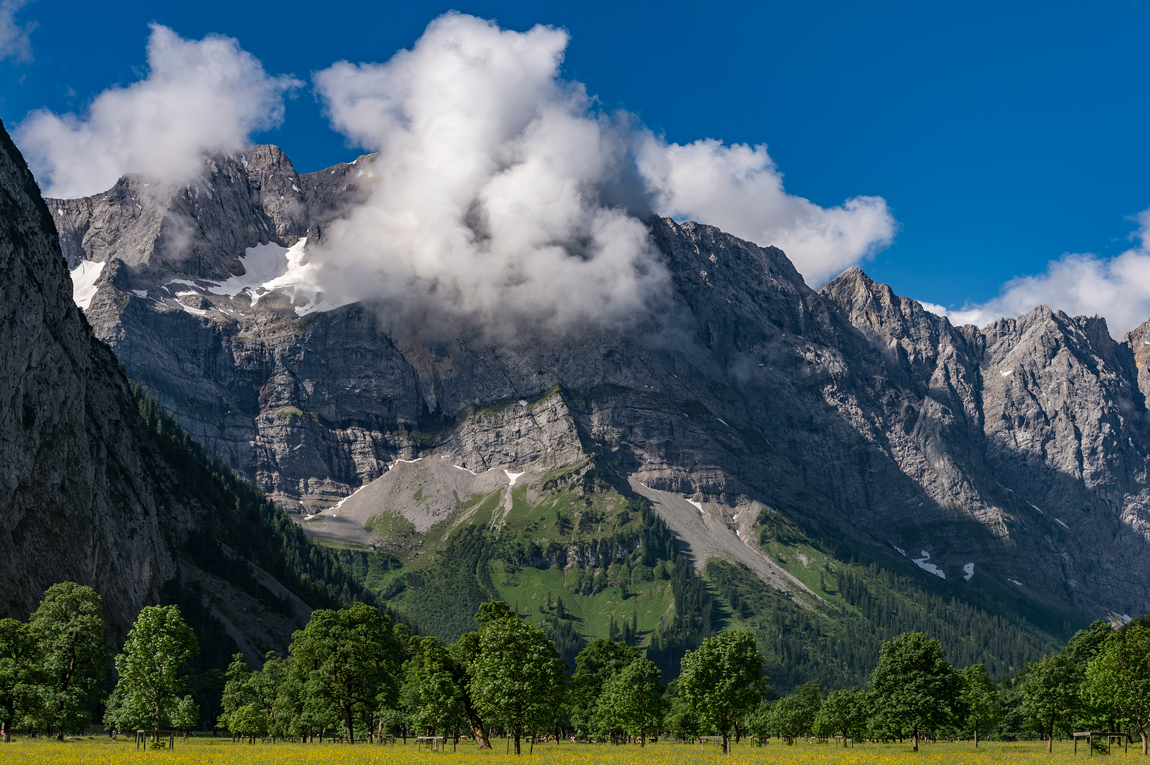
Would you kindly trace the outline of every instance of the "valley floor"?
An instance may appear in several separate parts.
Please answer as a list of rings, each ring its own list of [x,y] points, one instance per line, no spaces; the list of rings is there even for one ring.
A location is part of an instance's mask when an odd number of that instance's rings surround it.
[[[786,765],[847,765],[911,763],[918,765],[1021,765],[1075,762],[1071,742],[1057,742],[1053,756],[1047,754],[1044,742],[1001,743],[983,742],[976,751],[971,743],[925,744],[919,753],[912,752],[908,744],[861,744],[846,749],[825,744],[796,744],[789,747],[773,739],[767,746],[753,747],[747,740],[733,747],[731,758],[721,758],[718,747],[708,743],[704,752],[698,744],[688,745],[667,739],[644,747],[576,744],[538,744],[530,756],[526,747],[520,757],[503,753],[500,740],[494,753],[480,754],[472,744],[462,742],[456,752],[417,752],[415,742],[390,746],[323,744],[233,744],[230,740],[201,738],[177,741],[174,752],[137,752],[131,739],[112,743],[106,737],[64,742],[16,739],[8,745],[0,745],[0,763],[20,763],[24,765],[55,765],[65,763],[119,764],[130,758],[162,761],[169,764],[240,765],[288,765],[318,763],[357,765],[403,765],[407,763],[499,763],[528,762],[537,765],[561,765],[589,763],[600,765],[688,765],[723,762],[731,765],[779,763]],[[1078,755],[1085,758],[1084,746]]]

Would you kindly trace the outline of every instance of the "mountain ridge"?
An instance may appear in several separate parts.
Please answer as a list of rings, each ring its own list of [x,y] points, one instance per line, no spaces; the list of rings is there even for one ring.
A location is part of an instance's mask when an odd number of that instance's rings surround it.
[[[384,477],[399,458],[450,457],[457,468],[522,470],[530,451],[523,426],[474,418],[475,412],[562,389],[583,456],[603,461],[621,492],[629,480],[697,502],[737,539],[742,508],[782,512],[851,538],[926,575],[942,573],[959,588],[977,571],[1039,603],[1100,615],[1150,611],[1150,501],[1146,477],[1150,449],[1145,396],[1150,381],[1134,343],[1149,332],[1150,322],[1116,343],[1100,320],[1076,319],[1044,308],[982,328],[956,326],[853,269],[814,292],[781,251],[736,239],[706,225],[650,218],[649,234],[672,278],[673,332],[656,340],[606,326],[571,336],[533,338],[534,345],[502,343],[465,331],[433,339],[398,332],[385,310],[362,302],[324,310],[327,296],[300,297],[298,287],[222,294],[217,289],[257,247],[291,248],[315,238],[365,192],[351,180],[371,176],[369,157],[312,174],[292,175],[270,148],[210,160],[202,180],[174,191],[157,227],[214,232],[188,245],[189,257],[173,258],[162,243],[123,259],[111,242],[143,242],[138,215],[118,197],[49,203],[59,228],[70,233],[70,259],[105,259],[87,316],[128,367],[200,439],[287,508],[303,515],[322,515],[356,489]],[[216,203],[231,193],[244,202],[235,210]]]
[[[109,641],[121,644],[141,608],[158,602],[179,604],[205,653],[196,669],[223,668],[237,649],[258,666],[267,651],[285,649],[293,631],[305,625],[313,607],[338,603],[341,561],[319,555],[318,564],[332,569],[331,581],[317,582],[307,576],[307,566],[289,563],[286,552],[306,555],[315,551],[275,527],[277,511],[253,490],[203,454],[170,417],[128,379],[109,345],[97,338],[76,303],[54,221],[21,154],[0,123],[0,355],[0,461],[4,466],[0,488],[0,577],[5,583],[0,615],[25,618],[50,585],[67,580],[93,587],[102,597]]]

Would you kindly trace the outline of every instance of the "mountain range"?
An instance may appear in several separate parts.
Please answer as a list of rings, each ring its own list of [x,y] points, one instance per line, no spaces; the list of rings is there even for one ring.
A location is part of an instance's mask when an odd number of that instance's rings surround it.
[[[957,327],[853,268],[813,291],[781,250],[740,240],[710,226],[651,216],[644,222],[671,284],[660,313],[623,327],[597,322],[557,330],[526,326],[510,337],[467,322],[416,324],[389,305],[323,293],[311,277],[327,228],[365,199],[375,181],[369,156],[313,173],[298,173],[276,146],[254,146],[240,154],[211,156],[200,179],[175,187],[129,174],[107,192],[82,199],[45,201],[80,305],[96,337],[89,352],[115,358],[196,440],[283,508],[318,543],[364,556],[363,586],[431,630],[450,637],[471,627],[469,607],[500,596],[575,641],[624,632],[653,651],[670,651],[690,605],[703,624],[745,623],[769,642],[769,627],[781,619],[806,636],[821,621],[878,630],[887,617],[866,611],[874,597],[901,620],[912,607],[935,619],[948,602],[969,608],[972,625],[1003,619],[992,641],[955,624],[953,641],[972,640],[971,657],[1018,628],[1047,646],[1090,618],[1124,619],[1150,611],[1150,373],[1143,368],[1150,322],[1115,341],[1102,318],[1073,317],[1045,307],[983,327]],[[115,572],[127,582],[157,579],[139,571]],[[89,508],[93,516],[116,518],[117,509]]]
[[[348,590],[339,557],[310,545],[280,511],[190,440],[170,416],[128,379],[109,346],[98,339],[73,301],[74,287],[59,246],[56,226],[22,157],[0,124],[0,389],[5,403],[0,419],[0,464],[4,465],[0,514],[0,578],[4,583],[0,615],[25,618],[52,583],[69,580],[94,587],[103,599],[111,644],[120,646],[142,606],[160,602],[180,604],[205,654],[198,668],[223,664],[233,652],[243,652],[251,662],[260,662],[267,651],[282,648],[307,621],[313,608],[335,605]]]

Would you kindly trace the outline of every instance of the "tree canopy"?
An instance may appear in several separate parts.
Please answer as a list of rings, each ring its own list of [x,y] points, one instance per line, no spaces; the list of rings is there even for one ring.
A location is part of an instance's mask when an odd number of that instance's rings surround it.
[[[1141,738],[1143,755],[1148,751],[1147,730],[1150,725],[1150,629],[1135,625],[1108,635],[1085,670],[1085,691],[1093,700],[1109,709],[1115,717],[1130,725]]]
[[[355,720],[356,715],[373,715],[382,700],[394,700],[398,691],[398,676],[402,655],[402,648],[394,632],[391,620],[372,607],[361,603],[343,609],[314,611],[305,629],[294,633],[290,651],[298,669],[303,671],[304,693],[333,712],[344,727],[347,743],[354,742]]]
[[[520,753],[521,737],[525,732],[548,728],[552,720],[552,711],[559,701],[559,693],[563,685],[565,664],[560,658],[552,641],[538,628],[501,609],[492,608],[480,614],[484,622],[479,631],[479,654],[472,663],[469,690],[475,705],[485,717],[499,721],[511,728],[516,754]]]
[[[116,657],[115,664],[119,677],[117,722],[122,725],[143,727],[150,724],[155,735],[168,722],[184,685],[182,670],[187,661],[195,655],[198,649],[194,634],[184,622],[177,606],[150,606],[141,611],[125,642],[123,652]]]
[[[1081,706],[1080,692],[1083,679],[1083,668],[1069,657],[1064,651],[1046,656],[1041,660],[1028,665],[1019,685],[1022,712],[1030,722],[1048,735],[1048,751],[1052,751],[1054,733],[1058,729],[1065,730],[1073,715]]]
[[[1000,716],[1000,698],[998,690],[982,664],[975,664],[964,669],[961,673],[963,684],[960,696],[962,706],[966,714],[967,724],[973,731],[974,745],[978,748],[980,731],[994,725]]]
[[[911,736],[913,749],[917,752],[920,733],[934,730],[955,721],[960,707],[961,678],[947,661],[940,641],[931,638],[924,633],[913,632],[900,635],[884,644],[871,679],[871,686],[885,722],[895,730]]]
[[[704,726],[717,731],[722,738],[722,752],[727,753],[731,734],[738,722],[756,707],[762,699],[764,686],[767,681],[762,672],[762,659],[753,636],[749,632],[733,630],[705,639],[697,650],[687,652],[682,660],[678,691]]]

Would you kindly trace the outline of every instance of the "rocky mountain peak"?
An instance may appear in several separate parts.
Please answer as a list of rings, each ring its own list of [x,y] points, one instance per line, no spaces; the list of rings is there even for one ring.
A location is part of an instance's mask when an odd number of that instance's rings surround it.
[[[562,412],[568,450],[614,476],[621,491],[671,492],[715,510],[722,529],[746,507],[772,507],[954,583],[976,569],[1033,599],[1094,612],[1150,610],[1150,449],[1141,356],[1109,338],[1104,322],[1038,309],[1021,318],[959,328],[855,268],[813,292],[781,250],[744,241],[706,225],[651,217],[647,229],[670,276],[657,331],[604,327],[503,342],[468,329],[434,338],[399,332],[376,306],[322,301],[283,284],[240,278],[258,256],[290,261],[289,248],[321,231],[365,194],[371,177],[355,163],[299,175],[278,149],[256,146],[235,157],[214,157],[202,182],[175,191],[160,224],[196,232],[179,259],[156,244],[142,253],[120,253],[120,243],[146,244],[149,223],[129,206],[98,197],[50,206],[61,230],[73,230],[85,263],[121,261],[99,274],[87,313],[97,332],[199,439],[300,518],[320,516],[358,488],[383,478],[404,461],[435,456],[444,475],[497,468],[512,473],[555,462],[556,433],[539,437],[528,415],[538,406]],[[398,480],[370,496],[391,496],[409,483]],[[356,517],[373,517],[361,497]]]
[[[0,575],[5,584],[6,609],[26,608],[54,581],[70,579],[91,584],[102,593],[109,613],[124,621],[175,567],[159,527],[160,510],[149,487],[143,456],[131,436],[135,404],[110,350],[92,336],[84,318],[71,300],[72,290],[51,217],[21,156],[0,125],[0,328],[0,396],[7,403],[0,414],[0,464],[4,465],[0,502]],[[180,509],[166,509],[178,517]]]

